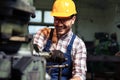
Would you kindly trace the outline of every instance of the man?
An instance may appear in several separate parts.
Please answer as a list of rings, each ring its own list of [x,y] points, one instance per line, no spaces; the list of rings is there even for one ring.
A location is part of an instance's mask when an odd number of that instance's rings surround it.
[[[38,44],[37,45],[40,51],[47,51],[54,52],[56,55],[57,53],[57,52],[55,53],[54,50],[58,50],[62,52],[66,57],[67,54],[67,59],[66,63],[67,63],[69,67],[63,69],[62,74],[61,80],[84,80],[86,79],[85,75],[86,77],[86,48],[84,43],[79,37],[74,34],[73,34],[72,30],[72,26],[74,23],[76,18],[76,14],[77,14],[75,5],[73,1],[71,0],[56,0],[53,5],[52,11],[51,14],[54,18],[54,24],[55,28],[53,32],[52,39],[52,41],[49,47],[46,47],[46,45],[49,41],[48,39],[50,36],[51,29],[47,28],[45,28],[41,30],[38,31],[34,37],[34,44]],[[54,68],[52,72],[51,70],[51,80],[58,80],[58,71],[55,69]]]

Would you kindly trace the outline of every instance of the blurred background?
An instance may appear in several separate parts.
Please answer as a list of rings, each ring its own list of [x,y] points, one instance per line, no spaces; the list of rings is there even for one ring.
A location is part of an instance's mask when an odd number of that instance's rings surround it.
[[[88,55],[87,62],[87,69],[88,67],[87,76],[87,80],[120,80],[120,71],[119,66],[120,68],[120,0],[72,0],[75,2],[77,10],[77,18],[75,23],[72,28],[73,28],[74,33],[76,34],[83,39],[87,48],[87,57]],[[0,42],[0,53],[3,54],[12,55],[16,55],[16,53],[18,57],[20,55],[24,56],[27,55],[31,55],[32,51],[31,46],[31,42],[33,38],[33,35],[40,29],[46,27],[54,28],[53,22],[53,18],[50,14],[54,0],[6,0],[4,1],[0,1],[0,37],[1,35]],[[5,77],[3,73],[4,73],[3,66],[6,64],[2,64],[2,59],[0,59],[0,74],[2,78]]]

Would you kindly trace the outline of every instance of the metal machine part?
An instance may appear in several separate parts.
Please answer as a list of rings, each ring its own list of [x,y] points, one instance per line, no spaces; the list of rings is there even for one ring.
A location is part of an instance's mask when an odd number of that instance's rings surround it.
[[[119,28],[120,30],[120,24],[116,26]]]
[[[33,55],[41,56],[45,58],[47,58],[45,59],[49,62],[53,62],[61,64],[62,63],[66,61],[67,60],[64,55],[64,53],[59,50],[54,50],[50,52],[40,52],[37,45],[35,44],[33,44]]]
[[[10,79],[11,69],[11,58],[8,56],[3,53],[5,52],[0,52],[0,80],[3,79]]]
[[[33,0],[3,0],[1,1],[0,2],[0,37],[1,35],[0,40],[0,51],[2,51],[6,53],[7,54],[17,54],[18,51],[23,43],[29,44],[28,43],[30,42],[30,38],[31,38],[28,34],[28,23],[30,19],[30,17],[35,17],[34,11],[35,13],[35,8],[29,1],[33,2],[31,1]]]
[[[35,7],[31,4],[32,0],[4,0],[0,1],[0,37],[1,35],[0,40],[0,80],[45,80],[45,76],[46,60],[42,57],[26,55],[27,56],[20,55],[20,54],[18,55],[19,50],[20,50],[22,45],[24,44],[28,46],[31,46],[29,45],[31,41],[31,40],[28,33],[28,25],[30,18],[31,17],[35,17],[34,13],[35,11]],[[24,51],[24,55],[25,53],[27,51]],[[29,54],[32,54],[30,51]]]
[[[11,78],[17,80],[47,80],[45,78],[46,72],[45,74],[46,70],[45,71],[46,67],[46,62],[45,58],[38,56],[25,56],[18,58],[18,56],[16,62],[15,60],[13,61],[14,63],[12,69],[12,74]],[[15,59],[17,57],[15,56],[12,58]]]
[[[46,69],[49,69],[48,74],[49,76],[51,73],[52,68],[58,68],[59,70],[58,76],[58,80],[61,80],[62,73],[62,69],[68,67],[68,64],[61,64],[63,63],[67,60],[64,56],[64,52],[63,54],[62,52],[58,50],[54,50],[50,52],[40,52],[36,44],[34,44],[33,47],[34,48],[33,51],[33,55],[36,56],[40,56],[45,58],[46,60],[46,62],[50,62],[59,63],[55,65],[50,65],[49,67],[47,64]]]

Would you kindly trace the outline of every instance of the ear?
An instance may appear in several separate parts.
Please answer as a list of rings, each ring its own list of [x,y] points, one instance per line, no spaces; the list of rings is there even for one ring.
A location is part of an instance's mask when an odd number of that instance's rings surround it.
[[[76,16],[73,16],[72,19],[72,23],[73,25],[76,19]]]

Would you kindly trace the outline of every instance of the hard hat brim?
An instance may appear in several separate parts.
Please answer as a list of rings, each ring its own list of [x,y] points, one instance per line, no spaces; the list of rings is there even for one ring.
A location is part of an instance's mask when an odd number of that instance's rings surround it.
[[[74,14],[64,13],[51,13],[51,16],[60,17],[68,17]],[[76,13],[77,12],[73,13],[76,14]]]

